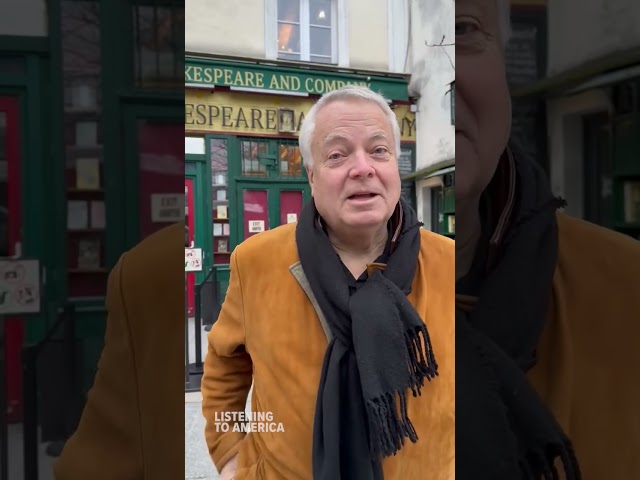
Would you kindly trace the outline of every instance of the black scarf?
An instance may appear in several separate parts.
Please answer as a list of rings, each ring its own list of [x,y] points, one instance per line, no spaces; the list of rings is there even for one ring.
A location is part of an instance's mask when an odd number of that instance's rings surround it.
[[[318,392],[314,423],[312,460],[314,480],[382,480],[381,459],[397,452],[403,446],[405,437],[416,443],[418,435],[406,413],[406,393],[410,388],[414,396],[419,395],[425,380],[437,376],[437,367],[426,326],[407,299],[415,273],[420,245],[419,224],[412,209],[401,201],[403,221],[401,233],[390,255],[383,273],[377,270],[370,274],[365,284],[351,296],[341,261],[320,224],[313,199],[302,209],[296,232],[298,254],[307,279],[333,334],[325,355]]]
[[[517,173],[517,200],[511,226],[507,233],[495,266],[481,278],[477,292],[477,303],[471,314],[456,308],[456,478],[480,480],[558,479],[554,463],[557,458],[561,460],[567,480],[580,479],[580,472],[569,440],[529,383],[524,373],[535,364],[535,352],[546,318],[557,257],[557,228],[554,211],[563,203],[552,196],[544,173],[535,165],[516,156],[514,160]]]

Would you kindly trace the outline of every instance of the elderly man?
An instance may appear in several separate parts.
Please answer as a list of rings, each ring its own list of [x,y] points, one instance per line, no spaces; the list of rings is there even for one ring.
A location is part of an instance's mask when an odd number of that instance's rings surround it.
[[[364,87],[349,86],[324,95],[309,111],[300,134],[300,144],[314,199],[303,208],[298,224],[286,225],[257,235],[240,244],[232,254],[230,284],[219,318],[210,332],[202,386],[207,443],[213,461],[224,479],[327,480],[454,478],[454,246],[451,240],[420,228],[415,212],[401,199],[397,159],[401,132],[386,99]],[[252,412],[283,428],[256,427],[248,434],[229,421],[233,412],[242,412],[253,380]]]
[[[544,173],[510,146],[511,108],[504,66],[504,50],[509,24],[509,2],[505,0],[456,0],[456,152],[457,170],[456,307],[456,476],[463,479],[552,479],[558,470],[565,479],[618,480],[640,477],[640,456],[636,454],[640,440],[640,383],[637,379],[640,356],[637,346],[640,312],[638,276],[640,269],[640,243],[630,238],[556,212],[562,202],[553,196]]]

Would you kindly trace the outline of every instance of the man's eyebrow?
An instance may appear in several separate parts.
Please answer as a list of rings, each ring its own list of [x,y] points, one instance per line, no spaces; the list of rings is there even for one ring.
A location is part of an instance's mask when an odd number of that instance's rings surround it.
[[[339,133],[330,133],[323,141],[324,146],[325,145],[330,143],[341,142],[347,142],[351,140],[348,137],[343,134]]]
[[[383,131],[375,131],[377,132],[373,132],[369,137],[369,140],[380,140],[378,139],[388,140],[386,133]]]

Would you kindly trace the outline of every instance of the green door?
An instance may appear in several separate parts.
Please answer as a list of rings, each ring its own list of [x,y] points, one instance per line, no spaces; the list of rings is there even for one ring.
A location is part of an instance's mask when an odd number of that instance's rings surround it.
[[[303,206],[310,198],[310,188],[307,182],[298,182],[286,183],[282,182],[272,183],[261,181],[238,181],[236,189],[236,201],[238,217],[236,224],[236,238],[238,243],[251,236],[277,227],[284,224],[296,222]]]

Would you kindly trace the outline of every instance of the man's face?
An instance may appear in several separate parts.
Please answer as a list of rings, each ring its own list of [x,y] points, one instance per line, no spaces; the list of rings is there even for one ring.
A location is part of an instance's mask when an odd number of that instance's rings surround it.
[[[507,144],[511,127],[511,105],[505,72],[504,57],[499,28],[499,19],[496,0],[456,0],[456,96],[455,100],[456,114],[456,201],[463,205],[477,199],[493,177],[499,159]]]
[[[308,171],[312,193],[319,213],[331,228],[343,231],[368,229],[372,231],[385,225],[391,216],[400,197],[400,180],[392,129],[382,110],[374,103],[365,100],[336,100],[318,111],[311,147],[314,165]]]

